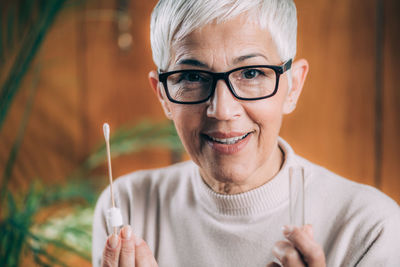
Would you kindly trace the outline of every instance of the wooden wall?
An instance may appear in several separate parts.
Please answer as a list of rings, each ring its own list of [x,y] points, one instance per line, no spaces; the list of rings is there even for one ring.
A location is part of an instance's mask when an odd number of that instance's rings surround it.
[[[400,178],[399,174],[400,168],[400,67],[399,63],[400,55],[400,39],[399,35],[400,29],[400,19],[399,15],[400,9],[400,1],[392,0],[384,1],[383,12],[383,32],[382,57],[383,63],[381,67],[382,74],[382,89],[383,93],[382,100],[382,117],[383,123],[382,127],[383,133],[381,137],[382,145],[382,161],[380,173],[380,188],[386,193],[391,196],[400,204]]]
[[[309,76],[295,114],[289,115],[284,123],[282,134],[294,147],[297,153],[342,175],[356,181],[376,186],[399,202],[400,196],[399,162],[400,158],[400,123],[399,119],[400,107],[399,65],[398,67],[400,40],[398,35],[400,22],[398,14],[400,10],[399,2],[394,0],[381,1],[369,0],[335,1],[323,0],[317,1],[297,0],[299,23],[298,56],[308,59],[310,66]]]
[[[282,134],[292,143],[298,153],[309,159],[337,172],[342,175],[364,183],[374,184],[374,134],[375,56],[375,43],[374,0],[363,1],[297,1],[299,21],[298,57],[303,57],[309,60],[310,70],[296,113],[288,117],[282,130]],[[358,16],[353,16],[356,9]],[[356,7],[356,2],[361,6]]]
[[[400,111],[399,48],[399,0],[336,0],[297,0],[299,20],[298,58],[303,57],[309,60],[310,72],[297,110],[286,118],[282,130],[282,136],[288,140],[299,154],[340,174],[356,181],[376,186],[400,203],[400,151]],[[131,1],[129,9],[133,22],[132,26],[133,46],[129,52],[118,49],[116,23],[112,15],[115,10],[115,1],[100,0],[66,8],[58,18],[36,60],[36,65],[41,67],[35,102],[24,140],[13,175],[13,185],[19,187],[37,176],[48,182],[59,181],[79,164],[102,139],[101,124],[107,120],[114,129],[120,125],[137,121],[144,117],[159,120],[164,119],[161,109],[147,82],[148,71],[154,68],[151,57],[149,37],[149,16],[156,1]],[[3,168],[15,134],[29,88],[35,76],[32,70],[25,80],[24,90],[18,95],[0,136],[0,170]],[[135,169],[156,167],[170,164],[171,157],[168,151],[157,150],[134,156],[128,156],[113,162],[113,169],[116,176]]]

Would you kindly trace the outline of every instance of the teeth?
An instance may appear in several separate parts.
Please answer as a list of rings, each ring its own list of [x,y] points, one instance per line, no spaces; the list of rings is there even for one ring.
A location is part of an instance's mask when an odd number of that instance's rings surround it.
[[[229,138],[224,139],[216,138],[209,136],[211,140],[215,141],[222,144],[233,144],[240,140],[244,138],[249,134],[247,133],[241,136]]]

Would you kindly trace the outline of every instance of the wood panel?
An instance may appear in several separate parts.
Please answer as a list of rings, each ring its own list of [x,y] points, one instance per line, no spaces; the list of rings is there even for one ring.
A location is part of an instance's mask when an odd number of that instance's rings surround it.
[[[400,203],[400,114],[400,68],[399,64],[400,58],[400,39],[399,35],[400,31],[400,19],[399,15],[400,9],[400,2],[396,0],[387,0],[383,2],[384,4],[384,19],[383,24],[384,28],[383,61],[383,125],[383,144],[382,167],[381,180],[382,190]]]
[[[31,69],[25,79],[20,91],[13,104],[1,133],[1,164],[0,169],[3,170],[4,165],[20,124],[20,120],[25,108],[27,99],[32,86],[37,82],[35,99],[26,130],[24,139],[14,169],[11,183],[12,187],[20,189],[25,187],[34,179],[39,178],[46,182],[52,183],[62,178],[76,166],[78,157],[80,140],[79,122],[80,118],[75,62],[75,55],[77,51],[76,43],[77,37],[75,30],[75,8],[66,8],[59,16],[49,33]],[[68,56],[65,55],[68,50]]]
[[[103,122],[108,121],[113,129],[123,124],[134,123],[143,118],[150,118],[158,121],[165,120],[160,106],[149,85],[147,77],[150,70],[155,68],[152,61],[149,34],[150,14],[156,1],[131,1],[129,9],[132,20],[131,32],[133,39],[133,45],[130,51],[121,51],[117,44],[117,22],[108,17],[103,15],[105,10],[116,10],[115,3],[108,1],[96,1],[87,6],[84,36],[80,36],[86,39],[85,55],[87,103],[87,142],[89,149],[103,140],[101,128]],[[169,164],[171,160],[169,152],[161,149],[150,152],[144,152],[144,154],[128,156],[113,161],[115,176],[140,168],[150,168]]]
[[[296,111],[285,119],[282,130],[282,136],[290,142],[297,153],[341,175],[363,183],[374,185],[374,105],[375,83],[375,26],[374,22],[375,12],[375,1],[369,0],[346,1],[348,0],[332,1],[327,0],[319,1],[297,0],[298,16],[298,58],[306,58],[310,65],[310,72]]]
[[[35,63],[40,69],[38,87],[33,108],[22,146],[13,172],[12,186],[17,188],[29,184],[32,179],[39,178],[49,183],[63,180],[67,174],[77,167],[103,138],[101,127],[104,121],[108,121],[114,130],[123,124],[133,124],[145,118],[161,121],[165,119],[160,106],[148,83],[147,75],[150,70],[155,68],[152,62],[149,35],[150,13],[156,1],[132,1],[129,7],[132,18],[132,34],[134,42],[131,50],[127,52],[120,50],[117,45],[116,21],[112,17],[116,9],[115,1],[89,1],[84,4],[70,6],[62,12],[48,34]],[[16,134],[34,76],[32,69],[27,76],[21,90],[14,103],[0,135],[0,169],[4,169],[7,158]],[[137,169],[164,166],[171,162],[170,152],[163,149],[146,151],[141,154],[123,157],[113,162],[115,176]]]

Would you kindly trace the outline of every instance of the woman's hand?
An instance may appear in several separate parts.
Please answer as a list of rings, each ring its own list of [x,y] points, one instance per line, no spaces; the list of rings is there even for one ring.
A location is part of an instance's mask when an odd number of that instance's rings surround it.
[[[130,226],[124,226],[120,232],[119,236],[114,234],[110,235],[107,241],[103,252],[102,263],[102,267],[154,267],[158,266],[158,265],[151,251],[145,242],[141,238],[134,236],[133,232]]]
[[[325,256],[322,247],[316,243],[313,237],[313,231],[311,225],[306,225],[300,228],[293,226],[285,226],[283,232],[287,240],[283,241],[278,241],[275,245],[273,249],[273,253],[278,259],[284,267],[301,267],[305,266],[314,267],[325,267]],[[275,263],[270,263],[267,267],[274,267],[279,265]]]

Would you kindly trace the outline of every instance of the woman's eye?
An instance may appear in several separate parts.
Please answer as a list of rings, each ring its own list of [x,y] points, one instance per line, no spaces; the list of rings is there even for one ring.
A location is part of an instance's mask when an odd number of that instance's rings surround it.
[[[196,73],[189,73],[187,76],[187,80],[190,81],[196,81],[200,80],[200,75],[199,75]]]
[[[180,78],[180,82],[181,81],[198,82],[203,80],[203,79],[199,73],[191,72],[189,73],[183,73]]]
[[[254,69],[247,69],[249,70],[245,70],[242,72],[242,76],[246,79],[251,79],[256,77],[262,73],[258,70]]]

